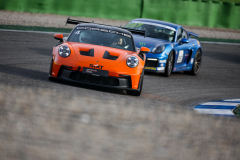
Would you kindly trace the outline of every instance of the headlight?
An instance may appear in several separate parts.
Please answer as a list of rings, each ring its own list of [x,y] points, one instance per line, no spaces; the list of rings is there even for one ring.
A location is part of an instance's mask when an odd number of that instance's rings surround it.
[[[128,58],[126,62],[127,66],[133,68],[137,67],[137,66],[139,62],[138,58],[134,56],[132,56]]]
[[[59,49],[59,54],[61,57],[65,57],[64,58],[69,56],[70,54],[70,48],[67,46],[61,46]]]
[[[152,53],[162,53],[164,51],[165,47],[165,45],[158,45],[160,46],[156,46],[152,51]]]

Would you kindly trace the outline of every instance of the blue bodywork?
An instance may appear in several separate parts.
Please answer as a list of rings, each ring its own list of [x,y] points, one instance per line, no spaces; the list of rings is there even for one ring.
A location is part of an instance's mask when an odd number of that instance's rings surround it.
[[[133,34],[134,41],[137,48],[146,47],[150,49],[151,50],[150,52],[146,54],[146,60],[145,71],[161,73],[164,73],[165,71],[169,53],[173,51],[174,58],[172,70],[172,72],[183,71],[191,71],[193,66],[195,55],[199,49],[202,55],[202,51],[201,46],[197,39],[190,38],[190,36],[193,37],[198,37],[198,35],[194,33],[188,32],[181,26],[176,24],[155,20],[138,18],[140,19],[135,19],[129,22],[125,27],[128,27],[130,23],[140,23],[153,25],[157,25],[169,27],[173,30],[175,30],[175,34],[173,37],[172,41],[164,40],[156,38],[149,37],[147,36],[145,37],[141,35],[135,34]],[[165,49],[160,53],[152,53],[153,49],[158,46],[160,46],[161,45],[165,45]],[[177,35],[180,33],[178,32],[183,32],[184,30],[187,36],[187,37],[179,39]]]

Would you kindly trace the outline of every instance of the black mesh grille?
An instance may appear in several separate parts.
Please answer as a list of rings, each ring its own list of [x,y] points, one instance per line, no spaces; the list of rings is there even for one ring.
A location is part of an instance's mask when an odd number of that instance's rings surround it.
[[[118,86],[119,84],[119,83],[118,79],[110,77],[93,76],[91,75],[83,74],[79,72],[72,72],[70,76],[71,77],[69,78],[74,80],[86,82],[100,84],[114,86]]]
[[[146,61],[145,66],[148,67],[158,67],[158,59],[157,61],[147,60]]]

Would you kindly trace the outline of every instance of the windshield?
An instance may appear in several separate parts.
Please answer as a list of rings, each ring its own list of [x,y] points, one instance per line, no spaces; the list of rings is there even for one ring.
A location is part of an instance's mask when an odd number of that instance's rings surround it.
[[[68,41],[73,42],[85,43],[90,44],[105,46],[115,48],[131,51],[135,51],[135,49],[132,37],[130,34],[123,33],[112,30],[103,29],[86,27],[79,27],[75,28],[68,39]]]
[[[176,32],[169,27],[168,26],[160,25],[152,25],[141,23],[136,23],[132,22],[134,23],[129,23],[124,27],[129,28],[140,30],[145,30],[146,34],[147,37],[151,37],[159,39],[166,40],[172,42],[174,41],[175,34]]]

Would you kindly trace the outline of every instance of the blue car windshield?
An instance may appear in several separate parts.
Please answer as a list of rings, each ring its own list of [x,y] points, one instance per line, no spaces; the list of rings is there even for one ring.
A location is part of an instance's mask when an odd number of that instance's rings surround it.
[[[135,22],[131,23],[131,22],[129,23],[124,27],[129,28],[140,30],[145,30],[146,34],[147,37],[151,37],[159,39],[166,40],[170,42],[173,42],[174,41],[175,33],[177,33],[173,30],[169,28],[167,28],[163,26],[152,25],[141,23],[133,23]]]
[[[123,33],[112,30],[103,29],[99,28],[81,27],[76,27],[72,32],[67,41],[74,42],[84,43],[98,45],[104,46],[121,49],[131,51],[135,51],[135,49],[132,37],[130,34]]]

